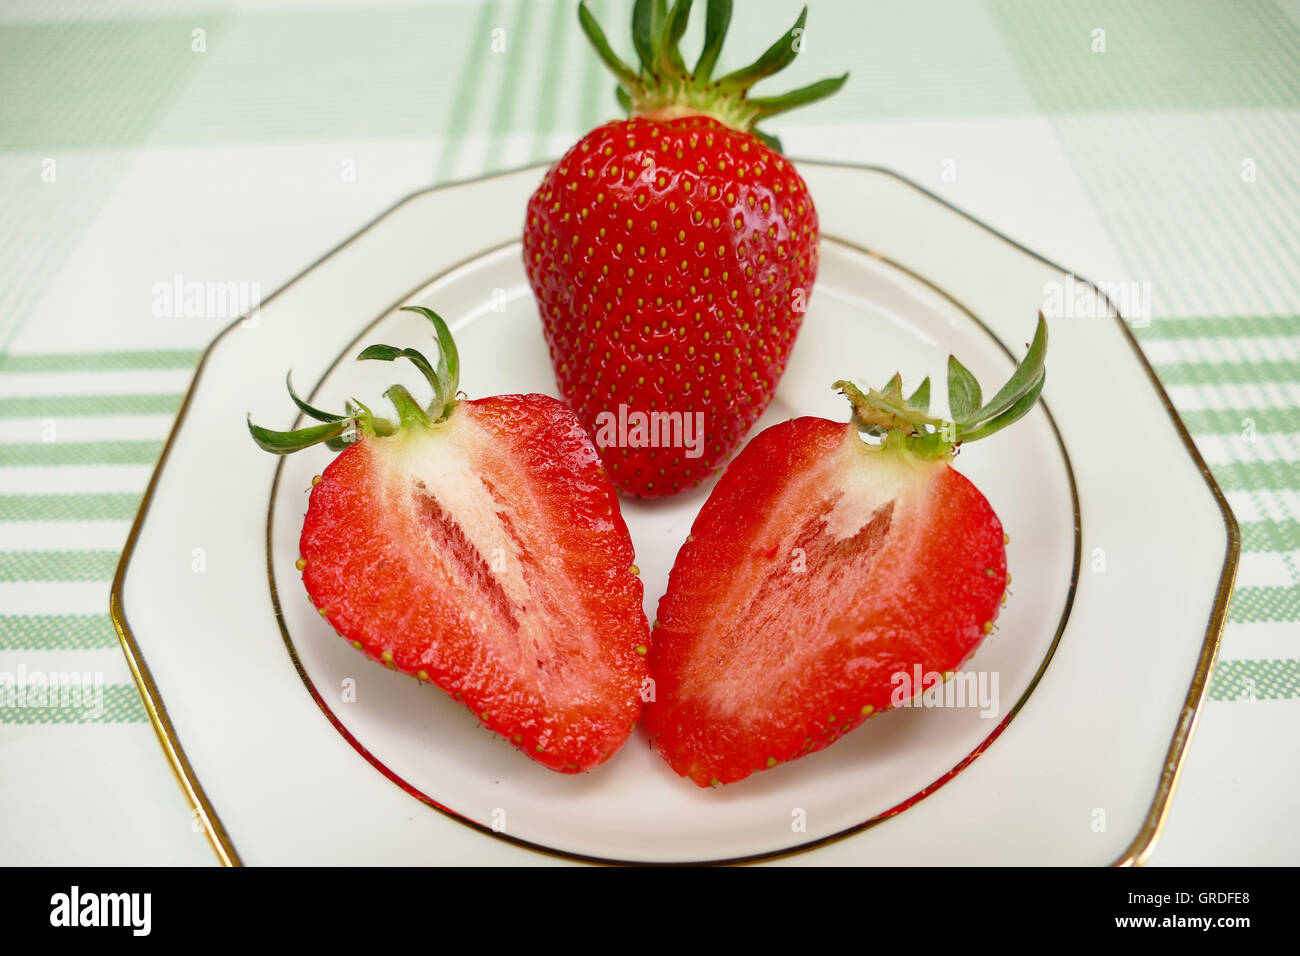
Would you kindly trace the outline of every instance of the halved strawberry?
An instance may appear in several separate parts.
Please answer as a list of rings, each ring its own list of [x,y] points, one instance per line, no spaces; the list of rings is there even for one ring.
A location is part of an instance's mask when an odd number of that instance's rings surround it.
[[[895,706],[896,674],[956,672],[992,630],[1008,581],[1003,526],[982,493],[948,464],[957,445],[993,433],[1030,410],[1043,387],[1046,326],[1042,317],[1022,366],[990,402],[982,405],[977,381],[954,357],[949,360],[950,422],[928,413],[929,379],[906,401],[897,375],[882,392],[835,383],[854,405],[852,425],[808,417],[782,423],[759,433],[731,463],[701,511],[672,569],[667,592],[661,600],[650,660],[656,699],[647,708],[647,726],[672,769],[703,786],[728,782],[824,748],[867,719]],[[883,439],[875,445],[861,440],[859,431]]]
[[[626,740],[640,713],[648,634],[631,541],[612,485],[587,434],[567,406],[544,395],[507,395],[475,400],[457,400],[458,358],[448,328],[435,312],[417,308],[434,322],[442,352],[437,370],[415,350],[376,345],[361,352],[359,359],[410,358],[433,385],[434,401],[426,411],[398,384],[386,392],[401,415],[399,424],[375,416],[358,401],[343,417],[314,409],[289,391],[300,410],[326,423],[295,432],[271,432],[248,423],[256,442],[270,452],[285,454],[322,441],[346,448],[314,482],[300,543],[303,584],[322,616],[360,651],[387,666],[439,686],[469,707],[483,724],[547,767],[564,772],[586,771],[605,761]]]

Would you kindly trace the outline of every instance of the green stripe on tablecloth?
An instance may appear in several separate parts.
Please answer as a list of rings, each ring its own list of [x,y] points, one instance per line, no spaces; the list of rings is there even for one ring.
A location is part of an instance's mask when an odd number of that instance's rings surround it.
[[[479,16],[470,33],[461,38],[470,51],[465,59],[456,95],[453,99],[437,173],[435,180],[440,182],[450,179],[458,161],[462,142],[469,128],[475,98],[473,94],[480,87],[480,80],[490,49],[490,35],[496,21],[497,0],[488,0],[480,6]]]
[[[70,352],[64,353],[14,353],[0,354],[0,373],[137,370],[174,369],[189,369],[196,365],[201,354],[199,350],[137,350],[131,351]]]
[[[581,98],[579,109],[580,125],[583,130],[593,129],[603,121],[615,117],[601,115],[603,101],[601,90],[612,90],[615,81],[584,36],[579,42],[582,50],[582,75]],[[608,5],[602,0],[588,0],[588,8],[599,23],[607,25],[607,35],[610,31],[607,16],[610,12]],[[614,46],[616,53],[620,47]]]
[[[1276,461],[1272,462],[1241,462],[1221,464],[1212,466],[1211,470],[1220,487],[1225,491],[1234,491],[1291,488],[1295,487],[1300,465],[1289,462]]]
[[[465,61],[487,55],[488,34],[470,35],[478,11],[478,2],[437,2],[416,4],[367,4],[287,11],[266,11],[248,4],[210,47],[205,68],[198,72],[150,137],[153,143],[247,142],[257,144],[291,141],[378,140],[413,136],[436,136],[444,131],[454,103],[475,92],[456,83]],[[362,165],[357,174],[365,178],[368,169]]]
[[[1232,316],[1295,315],[1300,298],[1300,252],[1293,238],[1300,233],[1300,185],[1287,158],[1300,154],[1300,126],[1291,110],[1216,110],[1058,115],[1052,122],[1054,133],[1092,203],[1092,212],[1109,232],[1122,275],[1090,275],[1098,281],[1136,280],[1150,283],[1155,316]],[[1300,55],[1293,55],[1291,70],[1300,76]]]
[[[519,126],[515,122],[515,108],[523,81],[522,71],[528,63],[529,51],[535,46],[536,40],[529,30],[536,0],[525,0],[516,4],[515,18],[507,34],[509,38],[509,52],[505,54],[505,73],[496,103],[492,111],[493,117],[490,142],[484,164],[486,171],[501,168],[505,141],[508,134]],[[531,128],[536,119],[534,115],[524,124],[524,128]]]
[[[24,696],[17,688],[13,689],[14,703],[25,698],[28,706],[9,706],[10,701],[7,690],[0,684],[0,724],[67,724],[144,722],[148,719],[136,686],[115,684],[102,687],[102,701],[97,701],[93,686],[77,697],[72,695],[61,699],[56,706],[35,706],[37,700],[31,687],[30,676]],[[45,702],[61,694],[56,686],[53,694],[45,696]],[[61,706],[65,701],[76,706]]]
[[[1246,420],[1250,419],[1257,434],[1300,432],[1300,409],[1262,409],[1245,408],[1241,409],[1205,409],[1193,411],[1179,411],[1179,415],[1188,429],[1195,434],[1235,433],[1241,434],[1246,427]]]
[[[70,148],[131,146],[144,142],[189,72],[198,68],[206,55],[191,51],[191,31],[198,26],[208,29],[212,44],[218,41],[225,18],[216,14],[163,19],[143,18],[73,22],[0,24],[0,89],[4,90],[4,109],[0,111],[0,143],[10,150],[39,150],[43,156],[56,156]]]
[[[1250,522],[1240,524],[1243,552],[1279,552],[1300,550],[1300,520],[1290,520]]]
[[[870,119],[945,116],[1027,115],[1033,112],[1035,100],[985,6],[965,0],[870,0],[866,2],[811,2],[806,25],[805,50],[785,72],[758,87],[759,95],[771,95],[850,70],[850,81],[833,97],[778,118],[769,126],[778,134],[782,125],[855,123]],[[796,0],[762,4],[762,11],[752,12],[739,2],[715,76],[746,65],[793,25],[801,4]],[[607,3],[603,21],[617,50],[631,52],[627,32],[629,3]],[[686,50],[689,66],[698,47]],[[932,168],[937,172],[942,153],[935,155]],[[613,79],[606,80],[604,90],[612,91]]]
[[[135,517],[142,495],[134,493],[70,493],[66,494],[26,494],[0,495],[0,521],[82,521],[127,520]]]
[[[156,460],[162,445],[161,441],[127,441],[20,443],[0,445],[0,466],[86,465],[91,464],[151,464]]]
[[[1296,50],[1300,48],[1300,29],[1278,12],[1272,0],[1142,0],[1096,0],[1083,4],[1044,3],[1039,0],[986,0],[985,4],[1040,108],[1047,112],[1154,111],[1300,106],[1300,73],[1295,70]],[[1093,52],[1095,29],[1105,30],[1105,52]]]
[[[1190,362],[1175,364],[1163,364],[1156,366],[1157,375],[1164,385],[1255,384],[1268,382],[1281,383],[1297,381],[1297,363],[1284,361],[1260,361],[1256,362]]]
[[[112,579],[119,559],[119,552],[103,550],[65,551],[0,551],[0,582],[71,581],[106,581]]]
[[[1158,319],[1145,326],[1134,327],[1133,332],[1140,339],[1244,337],[1242,336],[1283,336],[1300,334],[1300,316],[1288,315],[1267,316]]]
[[[1300,620],[1300,587],[1238,586],[1232,595],[1228,618],[1230,622],[1241,623],[1282,622]]]
[[[50,24],[0,24],[0,88],[6,91],[5,110],[0,111],[0,141],[13,149],[41,150],[133,146],[146,143],[269,142],[297,139],[381,138],[442,131],[453,103],[470,90],[456,84],[463,60],[481,57],[481,49],[467,42],[468,28],[478,12],[472,2],[289,11],[244,11],[231,16],[200,12],[180,17],[103,20]],[[191,30],[206,29],[206,52],[192,52]]]
[[[1153,313],[1158,316],[1253,315],[1295,315],[1300,301],[1300,259],[1293,238],[1299,231],[1300,187],[1280,158],[1300,153],[1300,132],[1294,109],[1279,117],[1276,112],[1201,111],[1196,113],[1093,114],[1057,118],[1053,124],[1061,144],[1093,203],[1093,212],[1108,230],[1125,273],[1119,276],[1092,276],[1099,280],[1133,279],[1151,283]],[[1244,181],[1246,159],[1256,166],[1254,181]]]
[[[541,85],[534,129],[540,134],[535,139],[530,159],[535,162],[550,158],[545,134],[556,128],[556,102],[561,70],[552,65],[542,70]],[[549,29],[544,49],[544,56],[558,63],[565,62],[566,46],[570,33],[575,30],[576,17],[572,5],[562,2],[557,2],[552,5]]]
[[[172,414],[177,410],[183,397],[179,394],[157,393],[137,394],[100,394],[0,397],[0,417],[29,417]]]
[[[1221,701],[1240,701],[1300,698],[1300,660],[1288,659],[1268,660],[1222,660],[1217,663],[1209,695],[1210,699]]]
[[[119,640],[111,619],[107,614],[85,615],[0,615],[0,650],[88,650],[108,648],[119,645]]]

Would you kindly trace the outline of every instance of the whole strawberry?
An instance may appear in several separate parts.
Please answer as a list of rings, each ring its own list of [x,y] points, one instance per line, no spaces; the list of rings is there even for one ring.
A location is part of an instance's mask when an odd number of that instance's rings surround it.
[[[702,55],[689,71],[678,48],[691,10],[691,0],[638,0],[633,10],[633,37],[641,67],[636,71],[618,58],[584,4],[579,6],[579,22],[598,53],[619,79],[618,94],[631,118],[601,126],[584,137],[550,170],[529,203],[523,239],[525,267],[540,310],[561,393],[593,436],[615,485],[623,492],[652,498],[694,486],[718,469],[771,401],[801,323],[818,267],[818,217],[806,185],[774,139],[753,129],[757,121],[835,93],[847,75],[765,99],[748,96],[750,86],[788,65],[799,52],[807,10],[754,64],[716,79],[711,76],[731,15],[731,0],[709,0]]]

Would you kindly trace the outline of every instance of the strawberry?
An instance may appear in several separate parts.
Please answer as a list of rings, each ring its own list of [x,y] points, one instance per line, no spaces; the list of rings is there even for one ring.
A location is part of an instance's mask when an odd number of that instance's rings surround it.
[[[731,14],[731,0],[710,0],[704,48],[694,70],[688,71],[678,47],[690,13],[691,0],[637,0],[632,32],[641,67],[635,71],[616,56],[585,5],[579,5],[580,24],[603,60],[616,74],[629,119],[605,124],[586,135],[549,171],[528,204],[523,240],[524,264],[539,310],[561,393],[593,435],[616,486],[625,493],[648,497],[671,494],[699,483],[721,466],[771,400],[800,326],[818,266],[818,217],[806,184],[774,139],[753,129],[756,122],[836,92],[848,74],[774,97],[751,98],[749,87],[792,62],[801,44],[806,8],[792,29],[750,66],[715,79],[711,77]]]
[[[867,719],[898,705],[896,674],[956,672],[992,630],[1008,581],[1003,527],[984,495],[949,464],[960,443],[981,438],[1015,421],[1032,407],[1043,386],[1046,327],[1042,317],[1024,362],[992,400],[982,405],[978,382],[954,357],[949,359],[950,422],[929,415],[929,378],[905,401],[897,374],[882,393],[836,382],[854,406],[852,425],[806,416],[765,429],[732,461],[700,513],[671,571],[667,593],[661,600],[650,660],[655,694],[645,720],[659,750],[675,771],[702,786],[733,782],[760,770],[821,750]],[[882,438],[875,444],[863,441],[858,432]]]
[[[316,410],[288,389],[299,410],[324,423],[294,432],[274,432],[248,423],[258,445],[281,455],[324,441],[342,451],[313,482],[298,560],[307,594],[336,631],[370,659],[438,686],[462,702],[490,729],[551,770],[586,771],[607,760],[628,737],[639,716],[649,637],[632,545],[613,487],[587,434],[569,409],[554,398],[536,394],[457,400],[458,356],[446,323],[430,310],[419,308],[435,325],[441,354],[436,370],[418,351],[373,344],[358,359],[412,360],[432,385],[434,400],[426,410],[399,384],[385,392],[401,415],[398,423],[374,415],[361,402],[349,403],[346,417]]]

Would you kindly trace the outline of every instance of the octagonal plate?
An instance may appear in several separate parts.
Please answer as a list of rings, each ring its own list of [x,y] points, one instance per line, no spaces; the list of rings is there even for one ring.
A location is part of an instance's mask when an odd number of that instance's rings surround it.
[[[277,461],[248,441],[244,412],[271,428],[294,424],[282,387],[286,367],[328,407],[351,395],[374,396],[392,381],[393,365],[349,361],[369,341],[425,346],[429,329],[398,306],[427,303],[449,319],[462,351],[462,389],[471,395],[556,389],[516,243],[525,201],[544,171],[538,167],[412,195],[267,300],[256,317],[233,324],[206,350],[135,522],[113,585],[111,611],[159,736],[223,863],[549,863],[568,859],[663,863],[775,859],[799,863],[1099,863],[1140,861],[1155,844],[1208,681],[1239,549],[1235,521],[1122,320],[1102,297],[1097,315],[1049,315],[1052,342],[1043,404],[1015,428],[963,451],[956,464],[986,493],[1009,531],[1014,594],[994,634],[971,662],[968,705],[908,709],[868,723],[831,749],[723,789],[701,791],[674,776],[638,732],[606,766],[576,778],[548,773],[475,725],[472,715],[434,690],[364,662],[315,615],[292,568],[307,486],[330,455],[321,449]],[[773,405],[754,430],[795,414],[846,415],[828,383],[843,376],[880,384],[893,370],[941,382],[947,353],[958,353],[983,382],[1001,382],[1024,349],[1036,312],[1074,277],[898,177],[882,170],[800,163],[822,215],[823,263],[799,340]],[[624,502],[652,617],[675,552],[707,494],[707,487],[661,502]],[[193,575],[187,555],[200,544],[208,554],[207,573]]]

